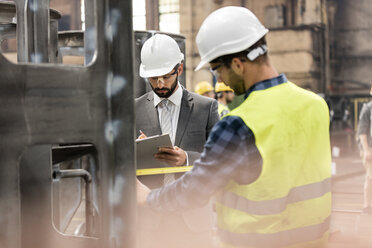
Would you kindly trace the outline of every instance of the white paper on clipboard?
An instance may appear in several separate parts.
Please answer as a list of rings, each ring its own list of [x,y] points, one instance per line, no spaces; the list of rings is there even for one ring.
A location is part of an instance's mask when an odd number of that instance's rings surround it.
[[[137,169],[167,167],[167,164],[160,161],[154,158],[154,154],[158,153],[158,148],[161,147],[173,147],[169,134],[161,134],[163,135],[158,135],[136,140],[136,147]]]

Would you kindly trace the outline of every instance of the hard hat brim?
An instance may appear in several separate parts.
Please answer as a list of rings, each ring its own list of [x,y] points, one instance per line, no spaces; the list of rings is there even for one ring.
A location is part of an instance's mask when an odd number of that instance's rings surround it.
[[[155,77],[164,75],[171,72],[173,69],[177,64],[181,64],[184,58],[184,57],[183,53],[180,53],[178,57],[174,60],[168,63],[167,62],[168,66],[164,66],[160,68],[145,69],[147,68],[141,62],[139,72],[140,76],[144,78],[151,77]]]
[[[165,75],[169,73],[173,70],[174,66],[166,67],[168,68],[163,68],[148,70],[145,69],[141,63],[139,73],[141,77],[145,78],[152,77],[156,77]]]
[[[210,61],[202,60],[201,60],[199,64],[197,66],[194,71],[198,71],[207,63],[211,61],[210,59]]]

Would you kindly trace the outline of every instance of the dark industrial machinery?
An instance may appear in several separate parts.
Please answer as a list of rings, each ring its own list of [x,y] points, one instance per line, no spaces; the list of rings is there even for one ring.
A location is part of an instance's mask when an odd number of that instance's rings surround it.
[[[117,247],[134,247],[136,206],[135,199],[134,98],[134,68],[133,64],[134,44],[132,25],[132,10],[131,1],[111,0],[97,0],[85,1],[86,16],[83,46],[84,66],[61,65],[61,53],[58,47],[58,20],[61,14],[49,9],[49,0],[17,0],[13,2],[0,1],[0,40],[17,35],[17,64],[12,64],[0,53],[0,212],[0,248]],[[72,233],[68,231],[79,212],[83,213]]]

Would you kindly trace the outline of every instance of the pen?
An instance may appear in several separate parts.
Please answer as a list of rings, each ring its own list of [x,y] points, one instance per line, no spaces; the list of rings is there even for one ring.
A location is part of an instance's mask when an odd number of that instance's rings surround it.
[[[138,139],[142,139],[147,138],[147,137],[142,130],[139,130],[140,133],[140,137],[139,135]]]

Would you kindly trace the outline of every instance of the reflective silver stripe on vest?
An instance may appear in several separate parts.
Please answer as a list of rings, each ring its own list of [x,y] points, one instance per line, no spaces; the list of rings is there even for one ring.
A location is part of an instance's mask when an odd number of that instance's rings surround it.
[[[278,214],[284,211],[288,204],[316,198],[320,197],[329,192],[331,192],[331,180],[332,179],[328,178],[320,182],[305,185],[296,187],[291,189],[286,197],[271,200],[257,201],[252,201],[228,191],[224,192],[222,198],[222,205],[238,210],[251,214],[262,215],[267,215]]]
[[[318,240],[329,230],[330,222],[330,217],[327,217],[322,223],[318,224],[294,229],[280,232],[267,234],[255,233],[242,234],[238,233],[231,233],[225,230],[218,229],[218,234],[220,238],[223,243],[230,244],[234,246],[239,246],[244,247],[248,246],[264,248],[273,248],[284,247],[296,244],[301,243]]]

